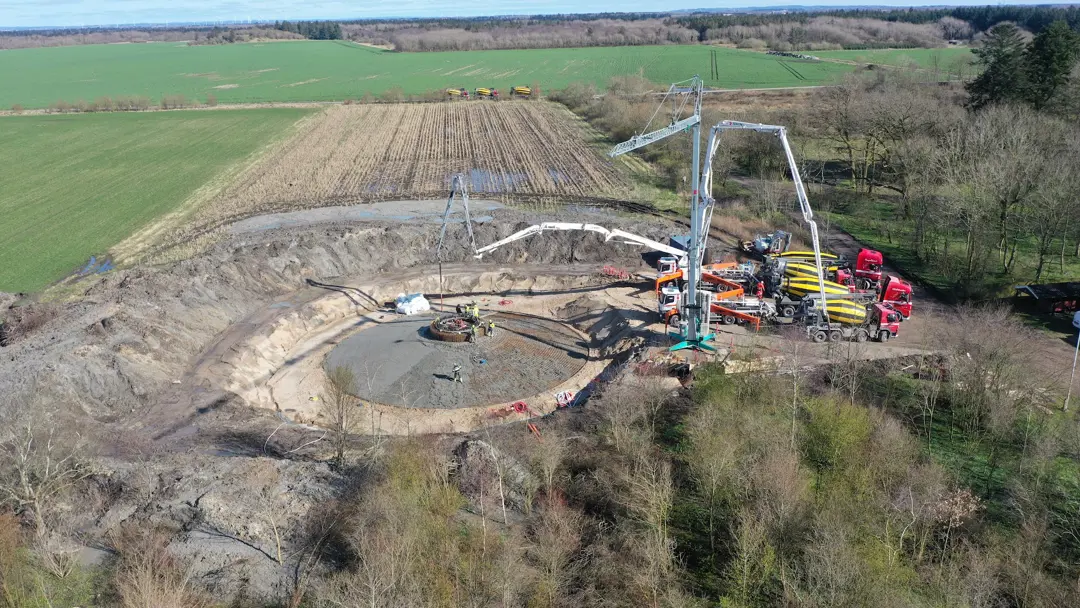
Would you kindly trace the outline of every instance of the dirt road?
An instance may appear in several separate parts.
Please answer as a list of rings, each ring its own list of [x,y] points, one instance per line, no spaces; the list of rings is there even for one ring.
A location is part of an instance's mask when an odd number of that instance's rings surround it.
[[[890,264],[886,257],[883,273],[896,275],[909,281],[913,287],[914,303],[912,317],[902,324],[900,334],[894,342],[898,344],[923,347],[931,350],[947,348],[942,342],[942,328],[955,321],[956,306],[938,300],[934,292]],[[1036,330],[1033,334],[1033,355],[1036,359],[1031,368],[1041,371],[1055,388],[1063,393],[1067,390],[1076,343],[1060,335]],[[831,225],[829,235],[824,239],[823,248],[843,255],[850,260],[855,260],[863,245],[849,234]],[[1073,395],[1080,394],[1080,375],[1073,380]]]

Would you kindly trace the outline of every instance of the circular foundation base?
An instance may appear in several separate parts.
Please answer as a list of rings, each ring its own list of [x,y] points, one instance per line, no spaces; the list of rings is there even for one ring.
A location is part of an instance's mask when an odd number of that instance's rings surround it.
[[[420,315],[368,326],[342,340],[326,357],[325,368],[345,367],[353,372],[355,396],[367,401],[402,407],[450,409],[497,404],[543,393],[555,388],[582,370],[589,358],[589,348],[584,336],[568,326],[553,320],[513,313],[492,313],[483,317],[496,321],[494,336],[479,335],[476,342],[450,343],[435,339],[430,330],[434,315]],[[460,383],[454,379],[454,366],[460,366]]]

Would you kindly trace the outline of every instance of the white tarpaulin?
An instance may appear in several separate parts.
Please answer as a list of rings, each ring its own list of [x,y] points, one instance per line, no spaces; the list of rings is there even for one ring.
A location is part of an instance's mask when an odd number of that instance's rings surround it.
[[[405,315],[412,315],[431,310],[430,304],[426,298],[420,293],[414,294],[405,294],[403,293],[398,295],[395,301],[397,313]]]

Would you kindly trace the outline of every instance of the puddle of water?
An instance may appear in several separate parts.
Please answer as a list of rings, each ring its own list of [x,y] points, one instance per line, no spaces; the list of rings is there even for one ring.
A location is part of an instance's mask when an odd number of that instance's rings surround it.
[[[571,204],[566,206],[566,210],[577,213],[590,214],[604,215],[608,216],[612,214],[609,211],[599,207],[584,205],[575,205]]]
[[[240,221],[231,226],[234,233],[255,232],[336,222],[352,222],[377,221],[406,223],[419,221],[424,223],[437,224],[442,222],[444,206],[440,204],[432,205],[429,201],[430,210],[426,207],[400,209],[392,209],[381,205],[374,208],[365,208],[360,206],[319,208],[310,210],[270,214]],[[465,221],[460,209],[454,209],[447,223],[459,224]],[[501,205],[482,201],[476,203],[477,211],[487,212]],[[474,223],[484,223],[493,221],[493,215],[485,214],[472,217]],[[81,273],[85,274],[93,267],[94,259]],[[100,271],[113,268],[110,263]]]
[[[518,173],[508,173],[489,171],[481,169],[470,169],[469,174],[470,190],[473,192],[481,192],[496,193],[513,191],[517,185],[522,185],[526,183],[528,177],[524,174]]]
[[[112,261],[107,259],[98,262],[96,256],[91,256],[87,264],[82,269],[77,272],[77,276],[86,276],[90,274],[98,274],[106,272],[114,268]]]
[[[554,182],[559,185],[571,182],[570,179],[564,172],[552,168],[548,168],[548,173]]]

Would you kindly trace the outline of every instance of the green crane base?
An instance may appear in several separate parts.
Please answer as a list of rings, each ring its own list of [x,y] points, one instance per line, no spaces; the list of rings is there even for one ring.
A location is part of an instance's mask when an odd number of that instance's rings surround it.
[[[670,348],[669,351],[673,352],[686,349],[703,350],[705,351],[716,352],[716,349],[707,343],[713,339],[716,334],[708,334],[693,341],[686,339],[680,334],[669,334],[670,337],[683,339],[681,341]]]

